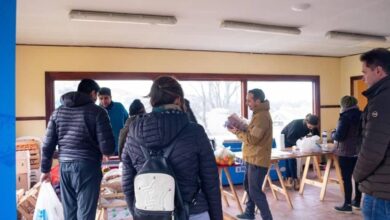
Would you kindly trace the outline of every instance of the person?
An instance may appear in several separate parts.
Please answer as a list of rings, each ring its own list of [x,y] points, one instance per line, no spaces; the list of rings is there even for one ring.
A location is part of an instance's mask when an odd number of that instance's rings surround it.
[[[145,108],[143,104],[139,99],[135,99],[131,104],[129,108],[129,117],[126,121],[124,126],[120,131],[118,143],[119,147],[119,159],[121,160],[122,151],[126,140],[126,138],[129,128],[130,123],[131,123],[135,120],[138,115],[146,113]]]
[[[359,183],[359,188],[364,194],[362,213],[366,220],[377,219],[390,219],[389,211],[390,203],[390,101],[390,53],[387,49],[381,48],[376,48],[361,55],[363,78],[368,88],[363,94],[367,98],[368,102],[364,110],[362,117],[362,143],[361,148],[353,174],[354,179]]]
[[[103,107],[107,110],[110,120],[115,140],[115,151],[114,155],[118,155],[119,151],[118,146],[118,142],[120,130],[123,128],[125,123],[129,116],[126,110],[122,104],[118,102],[115,102],[112,100],[111,91],[110,89],[106,87],[102,87],[99,91],[98,95],[100,104]]]
[[[107,112],[101,107],[96,105],[97,93],[99,90],[99,86],[94,80],[88,79],[82,79],[78,86],[77,92],[71,92],[64,94],[61,98],[61,106],[54,111],[51,116],[49,121],[45,139],[42,148],[41,171],[42,172],[41,181],[50,181],[50,171],[52,164],[53,154],[58,144],[59,153],[60,173],[60,183],[61,199],[64,210],[64,218],[68,220],[94,220],[95,218],[97,205],[102,177],[101,165],[102,155],[111,155],[114,151],[115,144],[109,119]]]
[[[190,103],[188,99],[184,99],[185,103],[185,112],[186,112],[188,116],[190,121],[196,123],[198,123],[196,118],[190,106]]]
[[[244,186],[248,196],[246,204],[246,209],[244,213],[237,215],[237,218],[242,219],[255,219],[255,205],[260,209],[262,219],[267,220],[272,219],[272,215],[265,194],[262,190],[262,185],[267,174],[270,163],[272,144],[272,120],[269,111],[270,108],[269,101],[265,99],[265,95],[262,90],[257,88],[248,91],[247,96],[247,104],[250,110],[253,111],[253,116],[246,131],[240,130],[233,126],[228,127],[228,130],[237,136],[237,138],[243,142],[243,159],[246,163],[246,172],[244,178]]]
[[[338,160],[340,165],[344,189],[344,201],[343,205],[334,207],[336,211],[347,213],[351,213],[353,208],[360,209],[361,193],[358,188],[358,185],[355,181],[355,199],[351,201],[352,193],[352,175],[357,159],[358,150],[359,150],[361,142],[361,136],[359,132],[361,112],[357,105],[358,102],[356,98],[352,96],[345,96],[340,99],[341,111],[336,130],[331,133],[332,139],[337,141],[335,150],[335,154],[338,156]]]
[[[316,115],[307,114],[305,119],[297,119],[292,121],[286,126],[285,126],[281,132],[281,134],[284,134],[285,140],[285,146],[290,147],[295,146],[298,139],[302,138],[311,133],[313,135],[319,135],[319,132],[317,128],[319,119]],[[286,170],[285,174],[288,181],[287,186],[292,187],[296,190],[299,190],[299,182],[297,172],[297,159],[286,159]]]
[[[140,145],[148,149],[158,150],[163,149],[172,141],[176,142],[168,160],[175,174],[183,202],[189,205],[190,220],[201,219],[223,220],[218,170],[214,155],[207,136],[202,126],[195,123],[190,123],[187,115],[184,111],[184,94],[181,86],[175,78],[168,76],[159,76],[153,83],[149,95],[153,112],[138,116],[137,120],[130,124],[126,142],[122,154],[123,169],[122,184],[123,189],[130,212],[134,213],[135,198],[134,195],[134,177],[144,164],[145,160]]]

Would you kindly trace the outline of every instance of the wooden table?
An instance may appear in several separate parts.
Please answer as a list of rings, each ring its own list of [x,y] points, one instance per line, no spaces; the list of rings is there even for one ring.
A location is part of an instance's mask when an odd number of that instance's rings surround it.
[[[307,157],[306,158],[305,166],[300,185],[299,193],[302,195],[306,184],[321,188],[320,195],[321,202],[325,196],[327,184],[329,180],[329,176],[332,162],[334,163],[336,171],[337,179],[338,184],[339,182],[340,189],[342,192],[344,191],[342,181],[341,172],[338,161],[335,155],[331,152],[321,151],[323,152],[313,152],[307,153],[288,149],[284,151],[273,150],[271,157],[271,164],[273,164],[276,172],[278,176],[278,181],[280,184],[280,186],[273,183],[269,175],[270,169],[269,169],[263,184],[262,188],[263,192],[267,184],[271,185],[270,186],[273,197],[278,200],[277,193],[284,195],[290,207],[293,208],[292,202],[283,180],[283,177],[279,168],[278,163],[281,160],[301,158]],[[327,160],[326,167],[323,176],[322,174],[319,165],[318,157],[322,156],[326,156]],[[317,179],[309,179],[307,176],[309,167],[312,160],[313,160],[313,166],[315,169],[317,175]],[[237,158],[242,158],[242,152],[236,152],[235,154]],[[242,201],[245,201],[246,192]]]
[[[221,195],[224,201],[228,207],[230,206],[227,197],[228,197],[232,198],[236,203],[241,213],[243,213],[243,209],[236,191],[228,168],[231,167],[238,166],[240,165],[236,165],[228,166],[218,165],[218,171],[220,183],[220,187]],[[226,178],[229,184],[230,190],[230,192],[226,190],[223,189],[222,180],[222,172],[224,172],[226,176]]]

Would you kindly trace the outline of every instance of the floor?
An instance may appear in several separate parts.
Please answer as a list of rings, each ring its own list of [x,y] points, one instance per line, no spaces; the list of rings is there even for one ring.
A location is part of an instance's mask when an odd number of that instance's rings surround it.
[[[306,185],[303,195],[299,195],[298,191],[289,190],[290,195],[294,209],[291,209],[288,204],[283,195],[279,194],[278,195],[279,200],[274,199],[269,188],[266,189],[267,198],[274,220],[284,219],[285,220],[300,220],[304,219],[317,220],[325,219],[338,220],[356,220],[363,219],[360,212],[355,210],[353,214],[348,214],[336,212],[333,208],[334,206],[342,204],[343,200],[343,194],[341,194],[339,186],[335,183],[329,182],[324,201],[320,201],[319,197],[320,193],[320,188]],[[229,199],[230,207],[228,207],[223,202],[223,208],[225,215],[225,219],[235,219],[233,217],[239,214],[239,210],[233,200]],[[240,198],[242,198],[244,191],[242,186],[237,185],[235,187]],[[261,219],[260,215],[258,212],[255,219]]]

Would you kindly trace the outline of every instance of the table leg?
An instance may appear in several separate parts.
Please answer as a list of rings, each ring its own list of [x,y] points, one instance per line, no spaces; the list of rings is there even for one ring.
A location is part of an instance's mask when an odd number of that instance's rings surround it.
[[[306,159],[305,166],[301,181],[299,193],[300,194],[302,195],[304,190],[304,188],[307,178],[307,176],[310,164],[311,157],[309,155]]]
[[[344,193],[344,189],[343,180],[342,178],[340,165],[338,159],[335,155],[332,155],[332,159],[334,162],[335,169],[337,178],[338,178],[338,182],[341,192]]]
[[[227,198],[227,197],[224,192],[222,182],[222,169],[224,168],[218,168],[219,177],[220,181],[220,187],[221,195],[227,206],[228,207],[230,206],[228,201]]]
[[[293,207],[293,206],[289,195],[284,183],[282,174],[281,173],[279,168],[278,163],[276,163],[274,164],[275,168],[276,172],[277,172],[278,178],[282,188],[282,192],[281,193],[285,195],[285,197],[289,204],[292,209]],[[271,188],[273,193],[274,193],[272,185],[272,181],[271,183]]]
[[[233,199],[235,199],[238,206],[241,212],[243,212],[243,209],[241,205],[240,201],[238,197],[232,181],[231,179],[230,172],[229,173],[228,168],[224,168],[224,171],[226,176],[229,183],[230,189],[233,194]]]
[[[320,197],[320,199],[322,202],[325,196],[326,190],[326,189],[328,182],[330,171],[331,166],[332,162],[332,156],[328,155],[327,157],[327,161],[326,168],[324,174],[324,176],[322,182]]]

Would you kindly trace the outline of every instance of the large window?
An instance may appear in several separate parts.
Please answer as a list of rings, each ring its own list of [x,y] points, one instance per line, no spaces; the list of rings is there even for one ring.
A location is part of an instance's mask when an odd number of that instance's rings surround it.
[[[191,107],[196,117],[199,124],[203,125],[210,138],[214,138],[219,142],[229,139],[236,138],[223,127],[227,118],[231,113],[235,113],[251,119],[251,113],[245,105],[245,97],[248,90],[255,88],[260,88],[265,92],[266,98],[270,100],[271,108],[271,114],[273,121],[273,135],[278,142],[280,132],[291,120],[302,118],[308,113],[312,113],[319,114],[319,76],[286,76],[238,75],[216,74],[169,74],[178,78],[183,88],[186,98],[190,101]],[[76,90],[81,78],[92,78],[96,80],[101,87],[109,87],[112,92],[112,97],[114,101],[121,102],[127,110],[132,101],[137,98],[143,102],[146,108],[147,112],[151,111],[149,99],[144,97],[148,94],[152,84],[152,80],[161,74],[155,73],[68,73],[48,72],[46,76],[46,118],[48,119],[52,111],[60,105],[60,96],[67,92]]]

